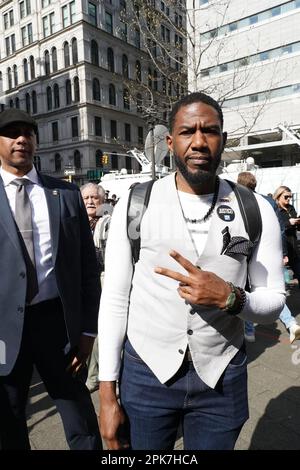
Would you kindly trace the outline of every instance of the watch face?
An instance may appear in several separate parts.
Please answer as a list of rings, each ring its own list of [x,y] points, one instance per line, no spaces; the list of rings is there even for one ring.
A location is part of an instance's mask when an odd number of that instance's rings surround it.
[[[236,300],[236,296],[235,292],[231,292],[228,297],[226,303],[226,309],[230,309],[233,308],[234,305]]]

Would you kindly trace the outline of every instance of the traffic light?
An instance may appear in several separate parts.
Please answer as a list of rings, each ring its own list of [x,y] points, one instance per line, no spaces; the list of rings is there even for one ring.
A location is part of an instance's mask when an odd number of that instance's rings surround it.
[[[108,156],[107,154],[103,154],[102,157],[102,163],[103,165],[107,165],[108,163]]]

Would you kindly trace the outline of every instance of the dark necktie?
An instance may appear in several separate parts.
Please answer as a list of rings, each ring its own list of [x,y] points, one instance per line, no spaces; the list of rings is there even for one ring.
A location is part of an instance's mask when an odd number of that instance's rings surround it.
[[[34,244],[33,240],[32,219],[31,207],[29,197],[26,190],[27,185],[33,184],[30,180],[21,178],[15,180],[11,183],[17,185],[15,211],[15,220],[19,230],[21,244],[22,246],[24,258],[26,266],[27,276],[27,285],[26,300],[29,304],[38,292],[38,283],[35,263]]]

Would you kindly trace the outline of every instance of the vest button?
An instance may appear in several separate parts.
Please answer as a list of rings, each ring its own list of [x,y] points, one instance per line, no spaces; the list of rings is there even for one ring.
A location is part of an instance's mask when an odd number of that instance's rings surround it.
[[[20,313],[23,313],[24,312],[24,308],[22,306],[18,306],[17,310],[19,314]]]
[[[193,334],[193,330],[190,329],[186,332],[190,335],[192,335]]]
[[[27,274],[23,271],[19,273],[19,276],[23,279],[24,279],[26,275]]]
[[[190,312],[191,315],[194,315],[196,313],[194,309],[191,309]]]
[[[178,350],[178,351],[180,354],[184,354],[184,351],[181,349]]]

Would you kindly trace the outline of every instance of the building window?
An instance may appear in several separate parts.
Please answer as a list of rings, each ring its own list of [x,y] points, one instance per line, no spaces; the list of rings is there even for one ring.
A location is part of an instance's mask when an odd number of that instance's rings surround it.
[[[45,75],[49,75],[50,73],[50,55],[48,50],[46,50],[44,54],[44,63],[45,71]]]
[[[36,114],[37,112],[37,97],[36,92],[34,89],[32,92],[32,110],[33,114]]]
[[[76,77],[74,77],[74,102],[79,102],[80,100],[80,88],[79,79],[76,75]]]
[[[44,8],[50,5],[51,4],[51,0],[43,0],[41,1],[42,5],[42,8]]]
[[[98,79],[94,77],[92,86],[93,94],[93,100],[95,100],[100,101],[101,99],[100,87],[100,83]]]
[[[35,79],[35,68],[34,57],[32,56],[31,55],[29,60],[30,68],[30,72],[31,80]]]
[[[12,72],[10,66],[7,70],[7,78],[8,86],[8,90],[12,89],[13,85],[12,80]]]
[[[131,127],[129,123],[125,123],[124,129],[125,131],[125,141],[130,142],[131,142]]]
[[[63,26],[64,28],[74,23],[75,19],[76,12],[75,5],[75,1],[73,1],[68,4],[62,7],[62,18]]]
[[[19,3],[20,17],[21,19],[30,14],[31,12],[31,5],[30,0],[24,0],[26,1],[22,1]]]
[[[115,120],[111,120],[110,123],[110,135],[112,139],[117,138],[117,122]]]
[[[58,133],[58,122],[56,121],[57,122],[52,122],[52,138],[53,142],[57,142],[59,140]]]
[[[141,40],[140,33],[139,29],[136,28],[134,32],[134,43],[136,47],[140,49],[141,45]]]
[[[71,120],[71,126],[72,134],[72,138],[75,138],[79,136],[78,121],[78,117],[72,117]]]
[[[120,20],[120,35],[122,40],[126,42],[127,42],[128,37],[128,33],[127,24],[125,21]]]
[[[60,106],[59,89],[59,88],[58,84],[54,84],[53,90],[54,96],[54,108],[59,108]]]
[[[124,109],[125,109],[129,110],[130,108],[130,96],[128,88],[124,88],[123,91],[123,105]]]
[[[112,14],[108,13],[110,12],[105,11],[105,29],[108,33],[113,34],[113,21]]]
[[[111,168],[114,170],[118,170],[118,154],[116,152],[112,152],[111,155]]]
[[[70,65],[70,60],[69,47],[69,43],[67,42],[65,42],[63,47],[64,53],[64,63],[65,67],[69,67]]]
[[[97,26],[97,9],[95,4],[91,2],[88,2],[88,12],[89,22],[95,26]]]
[[[36,169],[36,170],[41,171],[41,160],[39,156],[34,156],[34,165]]]
[[[72,49],[72,59],[73,65],[77,64],[78,62],[78,54],[77,39],[75,38],[73,38],[71,43]]]
[[[10,11],[6,13],[3,15],[4,29],[5,30],[13,26],[14,24],[14,17],[13,10],[10,10]]]
[[[60,172],[62,168],[62,161],[61,157],[59,153],[56,153],[54,158],[55,162],[55,172]]]
[[[138,143],[142,145],[143,143],[144,138],[143,135],[143,127],[139,126],[138,129]]]
[[[81,169],[81,159],[80,152],[77,150],[75,150],[74,153],[74,163],[75,169]],[[72,119],[74,119],[73,117]]]
[[[29,24],[21,28],[22,45],[23,47],[33,42],[32,24],[30,22]]]
[[[102,136],[102,121],[101,117],[95,116],[94,120],[95,130],[95,136]]]
[[[103,152],[102,153],[101,149],[98,149],[95,154],[95,160],[96,168],[103,168],[103,164],[102,160]]]
[[[5,42],[6,56],[8,56],[14,53],[16,49],[15,40],[15,34],[13,34],[10,36],[5,38]]]
[[[114,72],[115,71],[114,60],[114,54],[113,49],[109,47],[107,50],[107,65],[108,69],[110,72]]]
[[[15,106],[18,110],[20,107],[20,103],[19,98],[16,98],[15,101]]]
[[[122,57],[122,74],[124,78],[129,78],[128,60],[128,59],[127,55],[123,54]]]
[[[18,77],[17,66],[15,65],[14,64],[13,69],[14,83],[14,87],[17,87],[18,85]]]
[[[142,80],[141,68],[141,64],[139,60],[137,60],[135,65],[136,79],[137,81],[141,82]]]
[[[23,62],[23,70],[24,78],[24,82],[27,82],[29,80],[28,69],[28,63],[27,59],[24,59]]]
[[[97,42],[94,40],[92,40],[91,43],[91,63],[94,65],[99,66],[99,61],[98,46]]]
[[[58,70],[57,59],[57,51],[56,47],[53,47],[51,51],[52,59],[52,71],[55,72]]]
[[[132,161],[131,157],[127,155],[125,158],[125,165],[127,170],[131,170],[132,168]]]
[[[52,91],[50,86],[48,86],[46,91],[47,99],[47,109],[48,111],[52,110]]]
[[[31,102],[29,93],[26,93],[25,98],[26,111],[29,115],[31,112]]]
[[[115,106],[116,104],[116,95],[115,86],[112,84],[110,84],[109,87],[109,104]]]
[[[14,107],[14,103],[12,99],[9,101],[9,107],[12,108]]]
[[[70,105],[72,101],[71,85],[71,81],[69,79],[65,81],[66,98],[66,105]]]

